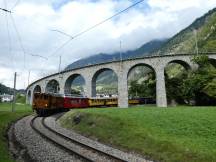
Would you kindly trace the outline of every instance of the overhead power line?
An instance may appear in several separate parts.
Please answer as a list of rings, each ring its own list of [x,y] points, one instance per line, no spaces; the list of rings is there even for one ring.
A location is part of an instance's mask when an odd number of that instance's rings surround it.
[[[28,53],[26,54],[30,55],[34,57],[38,57],[42,58],[46,60],[48,60],[48,58],[37,54]]]
[[[20,1],[21,0],[17,0],[13,7],[10,9],[12,10],[17,6]]]
[[[12,21],[16,32],[18,37],[19,42],[24,55],[24,67],[25,69],[26,61],[26,55],[32,56],[35,57],[39,57],[47,60],[49,59],[45,57],[37,54],[33,54],[26,52],[26,51],[23,44],[19,31],[17,27],[14,19],[12,15],[13,14],[10,14],[11,16]]]
[[[8,15],[8,12],[5,12],[6,25],[7,29],[8,40],[9,48],[9,54],[11,54],[11,39],[9,29]],[[7,8],[7,2],[8,1],[4,0],[5,6],[6,10]],[[13,61],[13,55],[12,57],[12,63]]]
[[[66,33],[59,30],[50,30],[53,31],[58,32],[62,34],[71,38],[72,39],[74,38],[70,35]]]
[[[141,0],[124,9],[118,12],[112,16],[92,26],[84,30],[77,34],[76,34],[73,36],[70,35],[58,30],[54,30],[52,31],[56,31],[68,36],[72,37],[71,38],[65,42],[52,53],[49,57],[50,57],[56,54],[56,52],[57,52],[69,43],[71,40],[76,38],[91,30],[104,23],[117,16],[128,10],[133,7],[144,1],[145,0]]]
[[[15,21],[12,15],[13,14],[10,14],[13,25],[17,34],[18,40],[19,42],[24,55],[24,68],[25,70],[26,61],[25,63],[26,59],[26,52],[24,47],[22,41],[21,37],[17,28],[16,25]]]

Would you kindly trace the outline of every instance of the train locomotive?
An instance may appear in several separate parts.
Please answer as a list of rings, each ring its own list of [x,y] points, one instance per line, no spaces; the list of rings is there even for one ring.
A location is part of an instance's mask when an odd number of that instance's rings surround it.
[[[34,93],[33,100],[32,109],[40,116],[44,116],[50,113],[56,112],[61,110],[66,111],[70,109],[77,108],[99,107],[116,107],[118,104],[118,98],[88,98],[83,96],[77,95],[67,95],[44,93]],[[131,105],[135,105],[146,102],[145,103],[149,102],[149,99],[143,98],[136,98],[132,99],[129,99],[128,103]],[[155,101],[151,101],[152,104]]]

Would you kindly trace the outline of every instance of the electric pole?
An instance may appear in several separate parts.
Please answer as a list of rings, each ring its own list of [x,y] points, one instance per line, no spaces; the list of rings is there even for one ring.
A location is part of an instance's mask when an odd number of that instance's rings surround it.
[[[120,39],[120,62],[122,62],[122,50],[121,52],[122,48],[121,50],[122,46],[122,43]]]
[[[197,30],[195,28],[194,32],[195,36],[195,39],[196,51],[197,56],[199,52],[198,48],[197,35]]]
[[[61,57],[60,55],[59,64],[59,70],[58,70],[60,74],[61,66]]]
[[[120,54],[119,52],[120,56],[120,62],[119,60],[120,64],[120,70],[122,73],[122,64],[123,66],[122,61],[122,43],[120,39],[120,45],[119,43],[120,50]]]
[[[31,71],[29,69],[28,78],[28,84],[29,86],[30,76]]]
[[[16,96],[16,80],[17,74],[15,71],[14,78],[14,83],[13,96],[12,110],[13,113],[15,110]]]

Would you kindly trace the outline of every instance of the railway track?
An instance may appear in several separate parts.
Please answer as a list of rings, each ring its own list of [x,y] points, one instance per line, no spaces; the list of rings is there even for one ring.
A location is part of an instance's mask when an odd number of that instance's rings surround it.
[[[44,138],[50,141],[62,149],[63,149],[73,155],[75,154],[76,155],[85,161],[98,162],[106,162],[104,161],[111,162],[126,162],[125,160],[110,154],[103,151],[90,146],[83,143],[67,136],[56,131],[47,125],[46,126],[45,119],[45,118],[38,117],[36,116],[31,120],[30,124],[33,130],[37,132],[39,134]]]

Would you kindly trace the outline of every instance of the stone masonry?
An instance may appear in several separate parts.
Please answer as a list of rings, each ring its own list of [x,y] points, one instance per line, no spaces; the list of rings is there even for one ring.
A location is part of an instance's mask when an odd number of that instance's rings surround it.
[[[38,80],[34,82],[27,87],[27,93],[26,102],[32,104],[32,99],[33,93],[39,90],[45,93],[47,84],[51,81],[54,80],[58,82],[58,93],[63,94],[65,93],[67,79],[75,78],[70,76],[76,75],[77,76],[79,75],[83,77],[85,81],[85,86],[84,90],[87,97],[94,97],[96,94],[96,78],[99,73],[103,71],[108,69],[113,71],[117,75],[118,79],[118,106],[122,108],[128,108],[128,81],[127,81],[130,70],[139,65],[143,65],[151,68],[155,72],[156,80],[156,101],[158,107],[167,107],[167,101],[165,84],[164,71],[165,67],[170,63],[178,63],[182,65],[186,68],[194,69],[198,65],[193,64],[191,60],[193,55],[180,54],[178,55],[154,56],[136,59],[127,60],[119,62],[118,61],[100,64],[92,65],[85,67],[59,73],[54,74]],[[216,60],[216,54],[211,54],[208,58]]]

